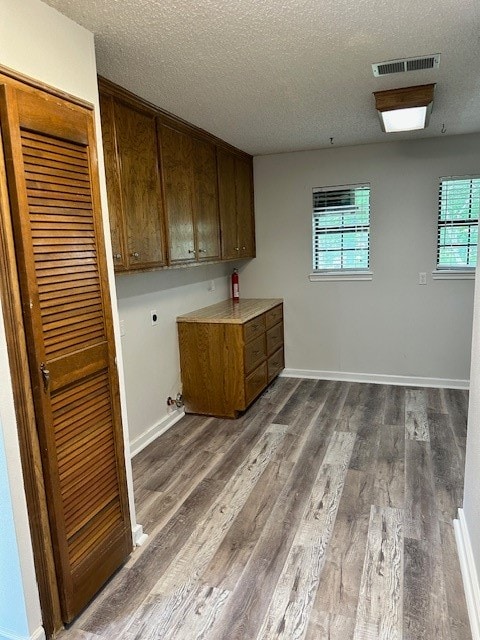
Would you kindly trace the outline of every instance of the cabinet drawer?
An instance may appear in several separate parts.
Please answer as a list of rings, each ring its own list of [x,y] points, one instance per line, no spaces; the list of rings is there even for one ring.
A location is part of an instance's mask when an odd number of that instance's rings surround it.
[[[267,363],[265,362],[245,379],[245,403],[247,407],[265,387],[267,383]]]
[[[265,332],[265,314],[262,314],[257,317],[244,324],[244,339],[246,343],[253,339]]]
[[[267,363],[268,377],[268,383],[284,368],[284,358],[283,347],[282,347],[268,359]]]
[[[265,335],[262,334],[245,345],[245,369],[246,373],[250,373],[256,367],[266,358]]]
[[[266,327],[267,329],[273,326],[283,319],[283,306],[281,304],[266,312]]]
[[[269,355],[274,353],[277,350],[283,345],[283,323],[279,323],[267,331],[266,336],[267,348],[267,352]]]

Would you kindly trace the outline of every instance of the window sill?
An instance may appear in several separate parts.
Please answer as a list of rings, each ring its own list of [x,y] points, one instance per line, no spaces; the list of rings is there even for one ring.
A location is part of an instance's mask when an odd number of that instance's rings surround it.
[[[452,270],[444,269],[446,270],[441,269],[432,271],[432,278],[435,280],[475,280],[475,269],[450,269]]]
[[[310,273],[309,278],[310,282],[341,281],[368,281],[373,279],[373,272],[369,270],[361,271],[348,271],[330,271]]]

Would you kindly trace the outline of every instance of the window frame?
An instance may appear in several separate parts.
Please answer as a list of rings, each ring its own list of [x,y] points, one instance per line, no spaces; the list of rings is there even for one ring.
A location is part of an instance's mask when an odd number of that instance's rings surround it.
[[[317,187],[312,188],[311,205],[311,248],[312,252],[311,257],[311,266],[312,270],[309,276],[309,280],[313,282],[318,281],[337,281],[344,280],[348,281],[357,280],[372,280],[373,273],[370,267],[371,263],[371,255],[370,251],[371,239],[371,182],[361,182],[352,184]],[[352,191],[368,188],[368,223],[363,225],[358,225],[359,229],[354,229],[353,234],[367,231],[367,267],[349,267],[317,269],[314,268],[318,252],[315,245],[317,236],[320,235],[316,231],[316,214],[318,214],[318,209],[315,205],[315,193],[330,193]],[[347,226],[343,224],[337,227],[325,227],[326,229],[337,230],[341,233],[343,228],[348,229]],[[342,259],[344,249],[339,249],[342,253]],[[325,208],[325,213],[329,210]]]
[[[444,182],[450,182],[470,180],[470,181],[477,180],[480,188],[480,175],[465,175],[461,176],[442,176],[439,178],[438,193],[437,227],[436,242],[436,266],[432,273],[433,279],[475,279],[476,266],[468,265],[440,264],[440,248],[447,245],[441,245],[441,230],[451,226],[456,226],[463,223],[463,226],[476,227],[478,231],[479,223],[479,217],[474,223],[471,217],[458,220],[456,225],[454,225],[447,220],[442,220],[442,190]],[[476,245],[478,252],[478,234],[476,243],[468,243],[466,247],[472,247]],[[472,210],[470,205],[469,213]]]

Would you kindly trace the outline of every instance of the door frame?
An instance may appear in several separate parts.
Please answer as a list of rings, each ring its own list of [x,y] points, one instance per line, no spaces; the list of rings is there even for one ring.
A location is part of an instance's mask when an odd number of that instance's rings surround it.
[[[11,378],[22,468],[34,560],[43,624],[48,638],[63,628],[47,505],[47,501],[43,477],[41,452],[37,432],[29,367],[14,241],[3,147],[3,137],[0,123],[0,297],[2,305]],[[93,105],[0,65],[0,85],[10,85],[37,93],[46,93],[93,111]]]

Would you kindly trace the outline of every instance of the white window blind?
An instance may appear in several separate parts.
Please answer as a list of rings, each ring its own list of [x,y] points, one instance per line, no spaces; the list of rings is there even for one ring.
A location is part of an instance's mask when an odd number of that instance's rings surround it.
[[[332,271],[365,270],[369,268],[370,195],[370,184],[313,188],[313,272]]]
[[[477,267],[478,222],[480,209],[480,177],[465,176],[467,177],[449,177],[440,179],[437,248],[437,269],[462,269]]]

